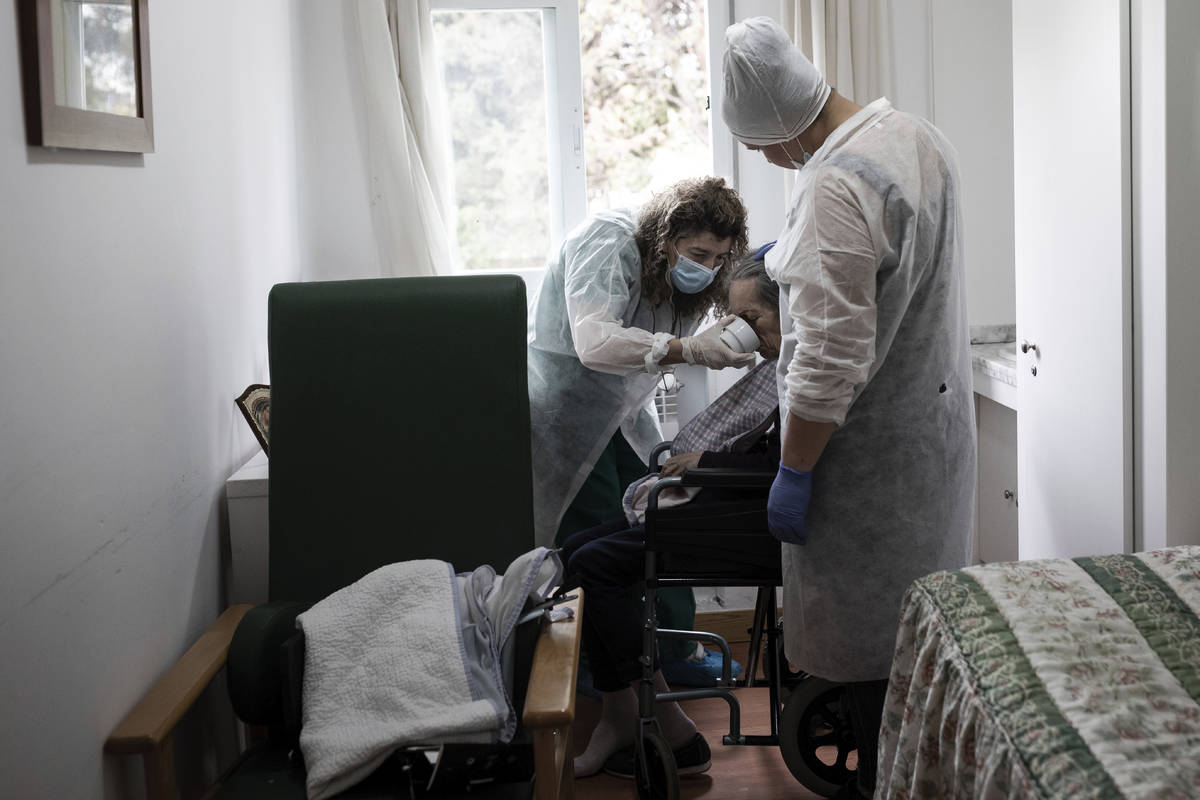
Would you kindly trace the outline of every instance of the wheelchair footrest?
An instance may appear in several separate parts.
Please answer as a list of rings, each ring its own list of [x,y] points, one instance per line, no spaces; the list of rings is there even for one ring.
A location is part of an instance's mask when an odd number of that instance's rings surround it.
[[[776,735],[727,735],[722,736],[722,745],[733,746],[777,746],[780,738]]]

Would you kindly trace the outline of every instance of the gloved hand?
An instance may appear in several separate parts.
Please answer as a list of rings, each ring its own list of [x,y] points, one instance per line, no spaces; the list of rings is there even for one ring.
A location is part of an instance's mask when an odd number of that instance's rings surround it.
[[[812,472],[801,472],[781,464],[770,491],[767,508],[768,526],[771,534],[782,542],[802,545],[806,543],[805,520],[811,498],[812,486]]]
[[[727,367],[744,367],[752,365],[755,360],[755,353],[738,353],[719,339],[723,329],[736,317],[726,316],[712,326],[698,334],[680,339],[684,359],[689,364],[698,364],[714,369],[721,369]]]

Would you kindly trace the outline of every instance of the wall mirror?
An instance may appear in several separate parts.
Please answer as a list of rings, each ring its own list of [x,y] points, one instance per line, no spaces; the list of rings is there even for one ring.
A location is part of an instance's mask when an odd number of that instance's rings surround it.
[[[23,56],[25,77],[27,133],[31,144],[43,146],[133,152],[154,152],[147,0],[21,0]]]

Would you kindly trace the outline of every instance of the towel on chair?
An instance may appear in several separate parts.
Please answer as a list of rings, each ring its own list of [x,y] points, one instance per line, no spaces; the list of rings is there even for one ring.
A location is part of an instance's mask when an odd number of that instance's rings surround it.
[[[514,560],[500,578],[489,565],[455,576],[452,564],[435,560],[415,560],[384,566],[318,603],[296,620],[306,637],[300,744],[306,765],[308,798],[323,798],[337,793],[364,779],[400,746],[458,741],[508,742],[516,730],[516,715],[509,698],[504,664],[511,663],[510,637],[527,599],[541,602],[560,581],[562,569],[557,552],[538,547]]]

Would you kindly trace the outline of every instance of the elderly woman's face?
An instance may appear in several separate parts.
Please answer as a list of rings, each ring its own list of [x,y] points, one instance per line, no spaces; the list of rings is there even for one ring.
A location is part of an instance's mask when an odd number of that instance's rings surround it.
[[[734,280],[730,285],[728,297],[730,313],[742,318],[751,326],[760,341],[757,350],[766,360],[778,358],[781,338],[778,308],[763,303],[753,279]]]

